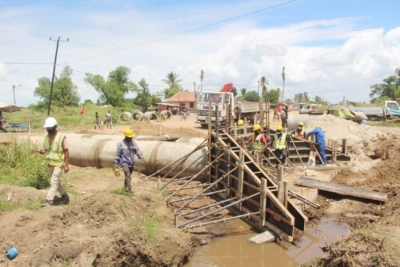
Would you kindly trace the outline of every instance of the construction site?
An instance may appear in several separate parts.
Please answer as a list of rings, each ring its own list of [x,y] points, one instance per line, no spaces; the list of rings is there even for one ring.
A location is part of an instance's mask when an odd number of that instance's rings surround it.
[[[17,209],[0,214],[0,224],[4,250],[11,246],[18,248],[19,256],[12,261],[0,259],[2,266],[301,266],[399,266],[398,243],[400,232],[397,221],[399,214],[397,197],[400,192],[398,178],[398,157],[400,153],[400,131],[396,128],[362,125],[330,115],[317,117],[289,113],[287,146],[288,156],[285,165],[275,155],[272,146],[259,154],[253,154],[244,142],[253,134],[253,126],[250,121],[239,127],[231,117],[225,125],[217,124],[207,129],[196,125],[192,116],[184,123],[174,116],[169,120],[161,122],[135,122],[130,126],[135,132],[137,142],[146,160],[135,165],[135,176],[132,181],[133,195],[129,197],[110,193],[113,189],[123,186],[123,178],[114,176],[112,170],[115,146],[122,138],[123,126],[101,132],[89,130],[69,130],[67,137],[70,147],[71,172],[63,177],[64,181],[74,192],[70,205],[58,205],[36,210]],[[346,235],[337,240],[325,239],[317,241],[317,247],[310,250],[311,245],[301,245],[308,233],[319,230],[320,220],[333,219],[347,228]],[[318,126],[325,132],[327,163],[325,167],[314,151],[314,141],[292,137],[289,131],[294,129],[300,120],[304,121],[307,132]],[[35,189],[0,185],[3,198],[12,203],[44,198],[46,192]],[[261,111],[257,122],[268,136],[272,136],[280,122],[272,120],[270,108]],[[239,252],[229,252],[230,248],[211,246],[220,239],[236,242],[239,237],[246,248]],[[38,144],[43,141],[43,134],[21,133],[18,140],[28,140]],[[196,256],[196,249],[209,246],[213,249],[204,256]],[[252,259],[245,256],[261,247],[264,251]],[[290,254],[291,246],[300,248],[296,255]],[[311,255],[300,260],[301,253]],[[332,227],[323,234],[328,237]],[[2,141],[11,136],[2,136]]]

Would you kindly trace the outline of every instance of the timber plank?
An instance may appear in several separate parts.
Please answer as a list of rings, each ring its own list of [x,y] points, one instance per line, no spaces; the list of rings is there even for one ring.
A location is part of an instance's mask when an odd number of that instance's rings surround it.
[[[371,191],[362,189],[338,184],[324,181],[322,181],[304,176],[302,176],[296,180],[295,180],[294,184],[314,188],[325,191],[336,193],[338,194],[351,196],[361,198],[374,200],[384,202],[387,200],[387,194],[379,192]]]

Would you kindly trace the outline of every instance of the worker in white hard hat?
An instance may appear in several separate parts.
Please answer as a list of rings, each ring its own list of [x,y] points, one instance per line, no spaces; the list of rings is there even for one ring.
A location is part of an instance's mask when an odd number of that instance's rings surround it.
[[[114,162],[114,171],[118,170],[118,165],[121,165],[125,176],[124,187],[127,192],[132,193],[131,178],[134,169],[135,161],[135,155],[146,163],[144,158],[137,143],[133,138],[135,135],[132,129],[126,128],[123,133],[125,138],[117,144]]]
[[[69,170],[69,155],[68,144],[65,135],[57,132],[57,123],[56,119],[52,117],[48,117],[45,121],[43,126],[47,131],[44,141],[43,146],[39,151],[40,153],[45,154],[45,159],[47,162],[48,171],[50,178],[50,187],[47,194],[46,199],[42,207],[53,205],[54,198],[57,191],[61,194],[61,200],[64,204],[68,204],[70,200],[68,195],[66,191],[61,182],[61,178],[62,172],[67,173]]]

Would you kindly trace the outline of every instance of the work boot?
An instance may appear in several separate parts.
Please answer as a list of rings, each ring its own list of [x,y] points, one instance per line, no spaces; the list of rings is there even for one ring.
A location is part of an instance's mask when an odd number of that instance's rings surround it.
[[[70,199],[68,194],[66,193],[61,196],[62,198],[61,199],[64,204],[69,204],[70,203]]]
[[[42,207],[52,206],[54,204],[50,201],[46,200],[41,206]]]

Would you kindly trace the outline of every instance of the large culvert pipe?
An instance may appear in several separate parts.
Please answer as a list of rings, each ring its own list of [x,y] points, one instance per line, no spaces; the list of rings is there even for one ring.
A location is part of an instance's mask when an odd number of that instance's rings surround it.
[[[99,135],[90,137],[87,135],[66,134],[69,146],[70,158],[70,164],[81,167],[96,167],[100,168],[107,167],[112,167],[114,163],[115,152],[117,143],[123,138],[109,138]],[[147,174],[151,174],[176,161],[198,148],[197,144],[156,141],[137,141],[137,142],[146,160],[146,165],[141,160],[137,160],[135,166],[135,170]],[[199,172],[207,163],[206,149],[204,148],[201,150],[197,150],[191,155],[173,171],[168,175],[172,176],[175,175],[183,169],[186,170],[181,175],[188,176],[193,175]],[[36,143],[41,145],[43,142],[43,137],[30,137],[29,139]],[[168,168],[160,172],[160,176],[168,173],[170,169]],[[195,164],[191,165],[194,161],[200,158]]]
[[[164,119],[170,119],[172,116],[172,112],[168,110],[164,110],[160,112],[160,116]]]
[[[146,112],[143,115],[143,119],[148,121],[153,120],[154,120],[158,121],[159,119],[159,115],[155,112],[151,111],[153,112],[148,112],[150,111]]]
[[[132,120],[132,113],[128,112],[124,112],[120,114],[119,119],[121,121],[126,122]]]
[[[141,121],[143,117],[143,113],[140,111],[136,111],[132,113],[132,119],[135,121]]]

